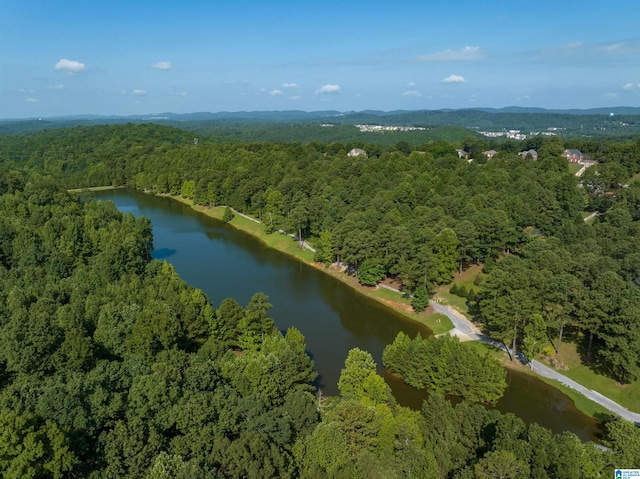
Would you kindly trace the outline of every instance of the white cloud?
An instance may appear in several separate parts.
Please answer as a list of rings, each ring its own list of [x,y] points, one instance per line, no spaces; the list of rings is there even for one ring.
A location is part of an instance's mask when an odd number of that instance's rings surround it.
[[[142,96],[147,95],[148,92],[146,90],[142,89],[135,89],[131,91],[131,94],[135,96]]]
[[[172,69],[172,63],[168,61],[161,61],[152,65],[151,68],[159,70],[168,70]]]
[[[283,83],[281,86],[281,88],[286,89],[299,89],[299,86],[295,83]]]
[[[560,62],[564,65],[570,64],[592,68],[596,63],[601,62],[607,63],[618,60],[625,57],[636,56],[640,53],[640,43],[636,39],[631,41],[621,41],[602,43],[586,43],[579,41],[558,45],[521,53],[522,59],[528,62],[534,60],[538,60],[557,63]]]
[[[446,84],[451,84],[464,83],[465,81],[464,77],[458,75],[452,74],[450,76],[445,78],[441,80],[441,83]]]
[[[31,103],[37,103],[38,101],[38,99],[33,97],[29,97],[24,100]]]
[[[50,90],[60,90],[64,89],[64,84],[56,84],[58,85],[53,85],[47,86],[47,89]]]
[[[608,99],[616,99],[618,96],[618,94],[614,92],[609,92],[605,94],[605,98]]]
[[[603,45],[602,49],[607,52],[617,52],[621,50],[622,50],[626,43],[622,42],[618,42],[620,43],[607,44]]]
[[[340,94],[340,86],[336,84],[327,84],[322,86],[314,92],[317,95]]]
[[[282,96],[282,91],[277,89],[276,89],[269,91],[269,95],[272,96],[276,97],[278,96]]]
[[[417,56],[416,60],[424,62],[441,62],[462,61],[477,60],[483,58],[483,53],[480,47],[476,46],[465,46],[464,48],[457,50],[448,49],[443,51]]]
[[[53,66],[57,70],[61,70],[66,71],[70,74],[78,73],[86,70],[86,65],[78,61],[65,59],[61,59]]]
[[[288,97],[292,100],[295,100],[296,101],[301,99],[301,96],[297,95],[293,95],[295,96]]]
[[[421,93],[415,90],[415,83],[411,81],[408,85],[408,90],[404,92],[400,95],[405,96],[421,97],[422,95]]]
[[[640,83],[636,84],[632,82],[629,82],[622,86],[623,90],[627,90],[627,91],[631,90],[640,89]]]
[[[180,96],[185,97],[187,96],[187,92],[186,91],[174,92],[173,91],[168,93],[171,95],[176,96]]]

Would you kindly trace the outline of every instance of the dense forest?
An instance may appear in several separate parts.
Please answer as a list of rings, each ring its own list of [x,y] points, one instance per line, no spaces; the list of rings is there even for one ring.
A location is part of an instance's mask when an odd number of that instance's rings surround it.
[[[151,259],[153,243],[149,221],[117,212],[115,206],[69,196],[63,188],[112,184],[187,197],[204,206],[222,204],[261,218],[267,228],[299,232],[317,246],[319,261],[347,263],[366,285],[391,275],[418,297],[451,280],[454,271],[476,262],[485,263],[484,279],[473,301],[491,334],[531,352],[539,330],[553,332],[559,341],[567,327],[582,333],[594,365],[625,382],[639,377],[640,259],[640,184],[621,185],[640,169],[640,142],[616,143],[586,141],[563,144],[558,138],[538,139],[538,162],[517,155],[530,144],[508,145],[491,160],[465,161],[455,150],[487,147],[474,137],[462,145],[434,141],[414,147],[404,142],[384,147],[365,144],[236,144],[193,141],[193,134],[152,124],[62,129],[0,138],[0,473],[5,477],[435,477],[592,478],[611,475],[613,467],[640,465],[640,431],[630,423],[617,419],[604,425],[604,451],[568,433],[559,435],[470,401],[490,402],[494,398],[452,389],[442,371],[401,369],[412,354],[440,354],[444,361],[459,354],[454,343],[424,343],[400,337],[385,356],[390,368],[419,382],[428,377],[433,391],[420,412],[398,406],[368,352],[352,349],[340,377],[338,399],[316,396],[313,365],[300,332],[292,328],[283,335],[273,327],[268,297],[258,291],[244,307],[231,298],[213,306],[202,292],[185,284],[169,264]],[[565,147],[580,148],[602,163],[588,170],[580,188],[560,154]],[[586,209],[600,213],[593,224],[584,223],[581,213]],[[469,397],[454,407],[441,392]],[[346,155],[354,147],[366,149],[368,157]]]
[[[9,136],[0,141],[0,156],[11,178],[19,169],[49,177],[62,186],[126,185],[142,190],[183,196],[203,205],[227,205],[262,220],[268,231],[283,229],[297,233],[316,245],[318,262],[342,262],[355,271],[363,284],[372,285],[386,277],[396,278],[416,299],[417,309],[427,304],[424,300],[435,285],[449,283],[454,272],[472,263],[484,263],[485,280],[474,299],[478,315],[493,336],[517,347],[531,342],[540,329],[532,326],[540,315],[544,330],[557,337],[556,348],[560,349],[566,326],[584,333],[585,347],[593,365],[625,383],[640,377],[640,252],[640,182],[625,183],[640,170],[640,141],[617,143],[591,139],[565,141],[556,136],[505,144],[490,161],[481,153],[491,146],[472,136],[460,145],[432,141],[413,148],[406,141],[387,146],[364,144],[233,143],[203,142],[195,144],[189,132],[147,124],[57,130]],[[566,159],[559,157],[565,148],[579,148],[599,164],[588,169],[580,180],[568,170]],[[518,152],[536,147],[539,160],[524,159]],[[598,212],[595,224],[584,224],[582,211]],[[455,146],[461,146],[476,159],[471,162],[458,156]],[[346,153],[356,147],[366,150],[367,156],[350,156]]]

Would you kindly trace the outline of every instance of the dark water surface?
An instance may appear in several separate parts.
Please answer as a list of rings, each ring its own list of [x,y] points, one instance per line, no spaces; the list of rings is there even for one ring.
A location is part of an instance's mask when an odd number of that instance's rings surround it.
[[[380,367],[383,348],[401,331],[413,337],[418,333],[426,335],[431,332],[422,325],[409,320],[378,303],[365,297],[336,279],[281,253],[267,247],[257,239],[197,212],[178,202],[129,190],[108,190],[94,193],[94,198],[113,201],[121,211],[147,216],[153,222],[154,257],[170,262],[185,281],[203,290],[216,308],[224,298],[232,297],[245,306],[255,292],[261,291],[268,295],[273,306],[270,315],[282,331],[293,325],[304,334],[309,351],[320,374],[319,384],[326,395],[338,394],[337,382],[349,349],[356,347],[369,351]],[[593,439],[598,430],[597,422],[577,411],[571,400],[559,391],[536,378],[515,372],[509,372],[509,387],[497,407],[501,412],[512,412],[528,422],[535,421],[557,433],[569,429],[584,440]],[[411,388],[389,374],[384,375],[399,403],[418,409],[428,393]]]

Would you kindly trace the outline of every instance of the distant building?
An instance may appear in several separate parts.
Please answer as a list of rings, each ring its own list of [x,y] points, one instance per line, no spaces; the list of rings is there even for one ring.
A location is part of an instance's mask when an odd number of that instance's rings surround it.
[[[521,152],[519,154],[523,159],[527,158],[528,154],[531,158],[531,159],[536,160],[538,159],[538,155],[537,151],[533,149],[529,149]]]
[[[497,151],[492,149],[493,150],[484,151],[483,153],[487,158],[488,159],[492,159],[497,153]]]
[[[358,148],[354,148],[348,152],[348,156],[351,157],[363,156],[367,157],[367,155],[366,151]]]
[[[584,160],[584,156],[579,150],[575,149],[565,149],[561,156],[567,158],[567,160],[571,163],[579,163],[583,161]]]
[[[463,158],[468,159],[469,154],[464,150],[462,149],[456,149],[457,155],[458,153],[459,158]]]

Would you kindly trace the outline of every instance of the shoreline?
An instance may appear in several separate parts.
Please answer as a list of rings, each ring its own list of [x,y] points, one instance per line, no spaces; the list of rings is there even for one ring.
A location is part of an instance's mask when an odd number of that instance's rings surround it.
[[[455,325],[447,318],[447,323],[441,324],[439,315],[430,303],[424,313],[413,313],[408,299],[396,297],[402,294],[394,290],[379,286],[373,287],[362,286],[355,277],[346,275],[344,272],[313,261],[313,253],[306,249],[298,248],[298,242],[285,233],[274,233],[268,234],[264,231],[263,224],[257,220],[232,209],[235,216],[228,224],[235,229],[250,235],[263,243],[268,247],[275,249],[329,275],[353,289],[360,294],[364,295],[399,314],[406,320],[414,321],[428,328],[434,336],[456,331]],[[605,409],[576,391],[520,365],[506,360],[500,351],[484,345],[507,369],[518,371],[535,377],[552,386],[572,400],[577,408],[588,417],[601,420]],[[168,194],[158,194],[147,191],[145,193],[160,197],[165,197],[179,202],[209,217],[222,221],[226,206],[218,206],[210,207],[194,204],[192,200]],[[465,341],[469,344],[483,344],[476,341]],[[114,189],[122,187],[111,187],[103,189]],[[435,319],[429,320],[430,315]],[[77,191],[88,190],[84,188]]]
[[[97,191],[104,191],[118,189],[126,189],[127,187],[123,185],[119,186],[103,186],[89,187],[72,189],[68,189],[67,192],[70,193],[81,193],[85,191],[90,191],[88,192]]]
[[[313,260],[313,251],[299,248],[299,242],[286,233],[276,232],[268,234],[264,231],[264,225],[258,220],[232,209],[235,217],[226,224],[257,239],[266,245],[300,261],[332,277],[363,295],[375,301],[401,315],[405,320],[414,321],[430,330],[433,335],[446,333],[454,329],[454,325],[447,320],[443,323],[442,318],[430,306],[423,313],[414,313],[410,305],[410,301],[404,298],[398,293],[380,286],[370,287],[361,285],[355,277],[348,275],[332,266],[327,267]],[[145,192],[156,196],[168,198],[179,202],[209,217],[222,221],[226,206],[218,206],[210,207],[194,204],[192,200],[168,194],[158,194],[150,192]]]

